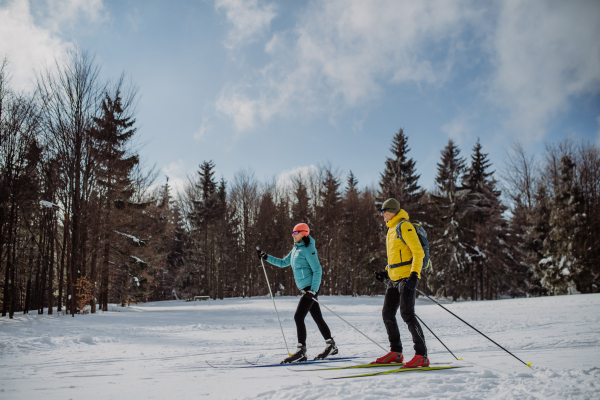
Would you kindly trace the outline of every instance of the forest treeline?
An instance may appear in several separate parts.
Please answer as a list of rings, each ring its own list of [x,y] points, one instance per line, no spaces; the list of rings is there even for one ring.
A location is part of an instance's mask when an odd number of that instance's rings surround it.
[[[474,300],[600,291],[600,228],[600,151],[594,144],[567,140],[546,146],[542,157],[534,158],[517,143],[508,151],[505,164],[494,170],[479,141],[465,158],[452,139],[441,149],[434,189],[426,190],[420,185],[416,160],[410,157],[408,137],[401,128],[391,139],[390,157],[382,161],[381,178],[377,186],[361,186],[352,172],[342,177],[335,167],[325,164],[292,177],[289,181],[258,181],[251,170],[240,169],[230,182],[215,176],[215,164],[209,160],[202,161],[196,174],[190,176],[180,193],[173,194],[168,182],[156,185],[157,173],[140,161],[136,122],[137,88],[123,76],[107,82],[100,80],[100,67],[88,52],[75,50],[67,60],[36,72],[36,89],[29,94],[11,90],[7,60],[0,67],[0,272],[2,316],[19,312],[64,310],[72,314],[109,309],[107,304],[163,300],[204,295],[216,298],[265,295],[269,290],[255,250],[256,246],[277,257],[284,257],[292,247],[291,229],[297,222],[309,223],[324,271],[321,294],[370,295],[383,293],[384,287],[374,280],[373,273],[386,267],[385,228],[379,208],[389,196],[398,199],[413,221],[422,223],[429,235],[432,266],[424,272],[420,288],[429,294]],[[273,293],[297,295],[291,268],[266,267]]]

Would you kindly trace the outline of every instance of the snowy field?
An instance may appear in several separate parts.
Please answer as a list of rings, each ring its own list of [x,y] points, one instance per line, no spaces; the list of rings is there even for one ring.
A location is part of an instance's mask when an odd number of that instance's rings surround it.
[[[325,380],[321,378],[359,373],[360,370],[342,371],[298,372],[285,367],[267,368],[211,368],[206,361],[219,366],[245,364],[244,359],[263,363],[280,361],[286,353],[271,300],[267,297],[197,302],[174,301],[151,303],[125,308],[112,305],[109,312],[75,317],[15,314],[15,319],[0,318],[0,399],[184,399],[195,398],[218,399],[368,399],[406,398],[457,399],[600,399],[600,295],[576,295],[555,297],[455,303],[446,306],[525,361],[534,363],[529,369],[425,298],[417,301],[417,313],[468,367],[454,370],[405,373],[345,380]],[[322,302],[387,348],[385,330],[380,316],[383,297],[360,297],[322,296]],[[382,350],[324,309],[324,314],[343,356],[365,357],[345,364],[363,363],[383,354]],[[298,297],[278,297],[277,303],[290,349],[297,344],[293,316]],[[454,358],[425,330],[431,362],[450,362]],[[309,355],[316,355],[325,345],[310,315],[307,319]],[[400,324],[406,355],[414,355],[407,328]]]

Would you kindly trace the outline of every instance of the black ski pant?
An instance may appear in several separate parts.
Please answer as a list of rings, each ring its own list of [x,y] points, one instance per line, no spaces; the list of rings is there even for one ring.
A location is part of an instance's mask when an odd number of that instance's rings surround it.
[[[425,341],[422,329],[415,315],[415,307],[416,291],[405,289],[406,278],[401,280],[388,282],[382,312],[383,319],[389,339],[391,351],[400,353],[403,349],[396,317],[397,310],[400,308],[400,314],[403,320],[407,325],[413,339],[415,354],[423,356],[427,356],[427,351]]]
[[[297,329],[298,343],[306,345],[307,332],[304,320],[308,313],[309,312],[316,323],[324,339],[326,340],[331,338],[331,334],[329,329],[323,318],[319,304],[312,300],[302,296],[298,304],[294,317]],[[307,287],[302,291],[308,291],[311,287]],[[317,295],[315,298],[319,295],[317,291]]]

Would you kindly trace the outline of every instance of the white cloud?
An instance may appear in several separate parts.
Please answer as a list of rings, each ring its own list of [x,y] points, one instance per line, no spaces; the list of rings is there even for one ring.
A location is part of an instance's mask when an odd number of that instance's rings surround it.
[[[442,131],[446,133],[448,137],[454,140],[456,144],[460,146],[470,139],[471,127],[469,121],[471,117],[464,115],[459,115],[446,124],[441,127]]]
[[[216,103],[216,110],[224,114],[232,119],[237,130],[240,131],[246,130],[254,127],[256,121],[257,107],[257,102],[248,98],[244,94],[240,93],[235,90],[230,90],[232,91],[222,93]]]
[[[0,58],[8,57],[10,63],[8,70],[12,77],[12,86],[16,89],[32,88],[33,69],[41,67],[44,63],[51,64],[55,59],[59,61],[64,59],[72,44],[60,38],[60,33],[77,21],[86,21],[96,22],[104,19],[103,5],[101,0],[43,0],[34,1],[32,6],[28,0],[11,0],[3,3],[0,7]]]
[[[232,26],[225,44],[229,48],[233,48],[239,45],[251,42],[267,32],[271,22],[276,16],[276,8],[274,4],[265,2],[260,0],[215,0],[215,8],[218,12],[224,10],[228,21]]]
[[[45,7],[40,7],[42,1],[35,0],[37,13],[41,20],[41,24],[51,31],[56,32],[64,31],[67,27],[71,28],[77,23],[83,21],[94,23],[105,21],[108,18],[104,7],[103,0],[45,0]]]
[[[318,168],[314,165],[310,165],[304,166],[297,167],[293,169],[284,171],[279,174],[276,179],[276,183],[277,187],[282,188],[286,190],[290,190],[293,186],[293,179],[299,176],[304,180],[308,179],[309,175],[314,174],[318,172]]]
[[[196,141],[204,140],[212,129],[212,127],[208,125],[207,120],[204,116],[201,125],[197,131],[195,132],[193,136]]]
[[[582,95],[597,93],[600,88],[600,3],[596,1],[538,1],[513,0],[502,2],[496,29],[491,41],[496,71],[493,78],[491,96],[497,103],[509,110],[511,114],[509,125],[515,129],[521,140],[538,140],[543,137],[547,123],[557,114],[566,110],[572,98]]]
[[[310,2],[294,27],[287,31],[275,34],[264,48],[273,60],[255,76],[251,85],[230,86],[223,91],[217,103],[217,110],[233,119],[237,130],[252,129],[259,122],[267,121],[276,115],[292,114],[299,109],[306,113],[322,112],[360,105],[379,97],[385,85],[409,82],[419,84],[438,84],[445,81],[453,61],[452,57],[455,41],[475,13],[465,8],[466,1],[447,2],[442,0],[426,2],[383,0],[365,2],[361,0],[333,0],[317,2]],[[433,43],[439,45],[449,53],[440,60],[440,54],[426,47]]]

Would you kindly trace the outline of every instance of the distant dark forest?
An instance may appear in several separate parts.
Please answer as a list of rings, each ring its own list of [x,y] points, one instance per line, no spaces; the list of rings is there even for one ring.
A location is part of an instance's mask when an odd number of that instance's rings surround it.
[[[595,144],[568,140],[546,145],[542,154],[531,156],[517,143],[507,152],[504,165],[493,167],[479,141],[466,157],[451,139],[440,151],[434,188],[431,192],[419,185],[418,165],[426,161],[410,158],[409,134],[400,129],[391,138],[390,157],[381,161],[381,179],[376,187],[361,186],[351,171],[343,176],[328,163],[294,177],[288,182],[258,181],[251,170],[239,169],[231,182],[215,177],[215,163],[205,159],[178,195],[168,185],[156,186],[157,172],[140,161],[136,122],[137,90],[124,76],[107,82],[100,81],[100,67],[89,53],[77,49],[67,61],[36,72],[36,88],[31,94],[11,90],[7,60],[0,65],[0,301],[3,316],[24,312],[52,313],[52,306],[73,314],[108,309],[108,304],[166,300],[204,295],[213,298],[260,296],[269,292],[255,249],[257,245],[270,254],[283,258],[292,248],[291,228],[298,222],[309,223],[324,271],[321,293],[336,295],[371,295],[383,293],[384,287],[374,280],[374,273],[386,267],[385,228],[379,209],[385,198],[396,197],[413,220],[427,228],[433,266],[424,272],[419,288],[429,294],[471,300],[495,299],[504,296],[534,296],[598,292],[600,283],[600,151]],[[273,294],[298,295],[290,268],[266,267]]]

